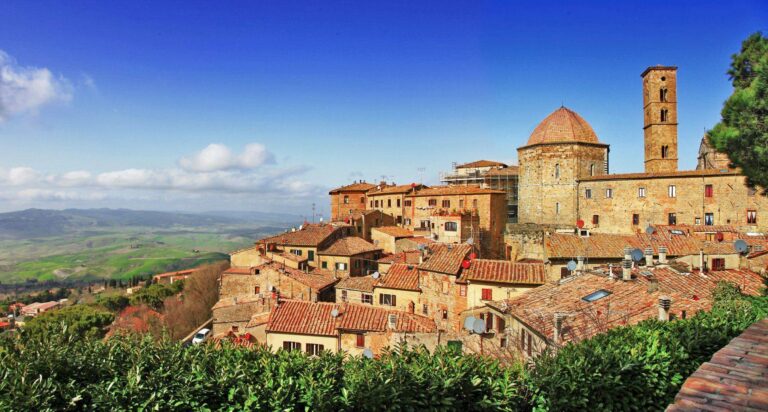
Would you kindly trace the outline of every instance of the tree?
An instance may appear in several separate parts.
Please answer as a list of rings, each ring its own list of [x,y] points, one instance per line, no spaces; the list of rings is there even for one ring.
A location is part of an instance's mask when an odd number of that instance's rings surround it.
[[[722,119],[709,133],[711,142],[717,150],[728,155],[733,165],[740,168],[747,177],[750,185],[768,189],[768,38],[764,37],[760,31],[753,34],[744,41],[740,52],[732,56],[731,67],[728,72],[734,87],[734,92],[725,103],[721,113]]]
[[[218,280],[227,264],[214,264],[201,268],[195,272],[185,281],[183,294],[181,300],[171,297],[167,298],[164,303],[165,322],[173,338],[177,339],[185,336],[212,316],[211,308],[218,302]]]
[[[33,318],[24,325],[23,330],[25,335],[43,337],[46,335],[60,335],[64,330],[67,336],[98,338],[104,336],[106,327],[113,321],[114,317],[112,313],[89,306],[85,305],[74,305],[68,307],[43,313]]]

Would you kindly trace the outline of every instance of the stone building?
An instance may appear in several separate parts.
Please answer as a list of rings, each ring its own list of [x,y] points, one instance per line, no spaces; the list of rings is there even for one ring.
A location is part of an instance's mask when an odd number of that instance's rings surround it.
[[[366,275],[376,270],[376,261],[381,257],[382,252],[380,248],[358,237],[346,237],[335,241],[327,247],[318,252],[319,267],[324,270],[331,271],[339,277],[355,276]]]
[[[507,223],[516,223],[518,210],[518,167],[504,164],[500,162],[485,160],[480,160],[458,165],[454,163],[452,172],[446,173],[441,173],[440,178],[442,183],[449,185],[476,185],[481,187],[505,191],[507,200]]]
[[[355,211],[359,211],[366,210],[366,195],[367,191],[376,187],[376,185],[362,181],[357,181],[350,184],[334,189],[329,192],[331,200],[331,221],[341,221],[351,213]]]
[[[373,228],[371,232],[371,240],[376,246],[381,248],[384,253],[390,254],[395,253],[397,240],[405,238],[410,238],[414,236],[414,231],[402,227],[394,226],[382,226],[384,227]]]
[[[387,227],[395,225],[395,218],[391,215],[385,213],[380,210],[366,210],[364,211],[360,211],[352,212],[349,216],[344,219],[344,223],[352,226],[354,235],[362,238],[367,241],[372,241],[372,229],[380,227]]]
[[[469,267],[463,270],[462,277],[457,281],[467,285],[467,304],[469,308],[484,306],[487,302],[504,299],[509,299],[539,286],[546,284],[549,281],[544,263],[520,263],[501,260],[471,259]]]
[[[696,170],[725,170],[730,169],[730,160],[727,155],[727,154],[716,151],[714,147],[709,140],[709,136],[705,134],[701,141],[698,154]]]
[[[406,211],[405,202],[406,196],[427,187],[421,184],[413,183],[406,185],[378,186],[372,189],[367,192],[368,206],[369,210],[378,210],[394,218],[393,224],[399,225],[403,225],[403,221]]]

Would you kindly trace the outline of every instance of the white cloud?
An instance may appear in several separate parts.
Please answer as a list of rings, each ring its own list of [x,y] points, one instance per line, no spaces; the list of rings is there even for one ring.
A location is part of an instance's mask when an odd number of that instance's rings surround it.
[[[69,201],[90,200],[88,201],[102,200],[106,199],[106,195],[103,193],[87,193],[75,191],[62,191],[46,189],[26,189],[17,192],[15,196],[17,200],[36,201]]]
[[[0,49],[0,123],[14,115],[36,112],[41,106],[57,101],[67,101],[71,99],[71,92],[72,88],[68,80],[62,77],[55,78],[48,68],[20,67],[13,58]]]
[[[0,170],[0,181],[8,185],[15,186],[27,185],[38,181],[42,176],[42,174],[35,170],[29,167],[15,167],[6,171]]]
[[[194,155],[181,158],[178,163],[181,168],[187,171],[196,172],[209,172],[238,169],[254,169],[266,164],[270,164],[274,163],[274,158],[264,145],[257,143],[247,144],[242,154],[234,154],[226,145],[213,143]]]
[[[79,170],[81,171],[73,171],[67,172],[59,176],[49,176],[48,181],[57,185],[65,187],[82,186],[90,184],[92,181],[92,174],[87,171]]]

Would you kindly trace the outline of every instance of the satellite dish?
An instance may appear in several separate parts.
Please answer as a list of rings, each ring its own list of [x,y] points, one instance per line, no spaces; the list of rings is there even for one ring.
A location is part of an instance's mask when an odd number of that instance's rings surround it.
[[[469,237],[466,241],[466,244],[471,245],[475,244],[474,243],[474,241],[473,237]]]
[[[332,308],[331,315],[334,319],[335,318],[339,316],[339,310],[337,308],[334,308],[333,310]]]
[[[633,249],[630,253],[633,261],[637,262],[641,261],[644,257],[644,254],[642,250],[635,248],[637,249]]]
[[[423,244],[418,244],[417,247],[418,250],[423,250],[425,249],[425,245]]]
[[[746,253],[748,250],[748,245],[744,240],[740,239],[734,242],[734,248],[740,253]]]
[[[380,273],[377,271],[373,273],[372,276],[373,279],[378,279],[380,277]]]
[[[467,316],[469,317],[465,318],[464,324],[464,328],[467,330],[472,331],[473,329],[474,323],[476,319],[472,316]]]
[[[574,260],[570,260],[567,264],[566,267],[569,271],[573,271],[577,268],[577,264]]]
[[[363,351],[363,356],[369,359],[372,359],[373,357],[373,353],[371,349],[369,348],[365,348]]]
[[[646,234],[651,235],[655,233],[655,228],[653,226],[649,225],[645,230]]]
[[[472,331],[477,334],[481,334],[485,332],[486,326],[485,321],[482,319],[477,319],[473,322],[473,326]]]

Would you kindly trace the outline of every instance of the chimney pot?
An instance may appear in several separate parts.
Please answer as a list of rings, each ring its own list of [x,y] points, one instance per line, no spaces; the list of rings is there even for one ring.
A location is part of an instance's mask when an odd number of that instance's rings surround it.
[[[662,247],[659,247],[659,263],[662,264],[666,264],[667,262],[667,255],[668,251],[667,247],[664,246],[660,246]]]
[[[632,248],[628,246],[627,245],[624,249],[624,260],[632,260],[632,258],[631,254]]]
[[[584,264],[585,258],[582,256],[577,256],[577,270],[582,271],[585,269]]]
[[[646,266],[653,266],[653,252],[654,252],[652,248],[649,247],[644,250],[644,253],[646,262]]]
[[[667,296],[661,296],[659,299],[659,321],[669,321],[669,312],[671,305],[671,298]]]
[[[625,258],[622,262],[622,279],[626,281],[627,281],[631,280],[632,268],[632,261]]]
[[[566,315],[564,313],[556,312],[554,315],[554,326],[553,339],[555,344],[559,344],[561,339],[563,321]]]

